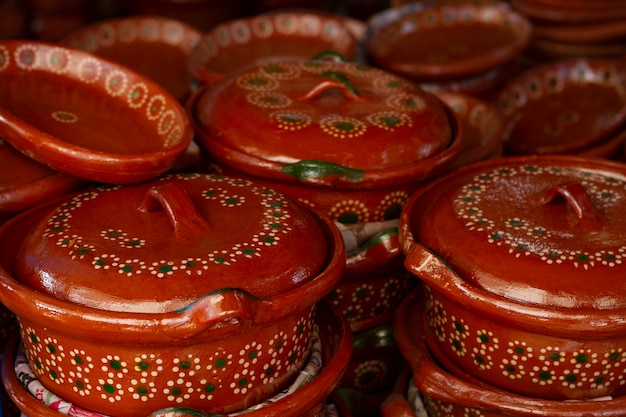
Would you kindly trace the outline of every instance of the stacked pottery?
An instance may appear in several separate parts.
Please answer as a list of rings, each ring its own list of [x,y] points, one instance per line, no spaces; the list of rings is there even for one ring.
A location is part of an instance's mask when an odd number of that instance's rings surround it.
[[[494,102],[505,118],[504,151],[506,155],[554,154],[574,154],[587,156],[622,159],[626,133],[626,67],[622,61],[596,58],[570,58],[537,65],[521,73],[503,85],[494,97]]]
[[[199,174],[178,174],[135,185],[98,187],[36,207],[13,218],[0,231],[4,251],[2,259],[0,300],[18,317],[24,354],[33,376],[14,372],[28,387],[35,378],[49,391],[77,409],[105,414],[142,416],[165,409],[190,410],[212,414],[255,410],[286,397],[278,396],[285,387],[304,389],[310,401],[301,403],[297,415],[322,416],[325,400],[345,369],[351,348],[349,327],[340,314],[318,303],[337,282],[345,266],[344,243],[335,225],[270,189],[240,179]],[[16,385],[6,382],[10,394],[19,407],[25,394]],[[324,371],[327,384],[310,390],[308,381]],[[6,355],[4,367],[10,372],[16,356]],[[297,244],[303,238],[307,246]]]
[[[264,183],[308,205],[317,212],[332,219],[344,233],[348,248],[346,270],[340,283],[327,297],[349,320],[356,341],[362,332],[390,324],[395,308],[414,282],[403,267],[397,227],[399,214],[408,197],[421,182],[440,173],[457,158],[462,146],[462,134],[456,114],[439,99],[405,79],[366,65],[327,59],[300,61],[276,61],[252,68],[203,87],[187,103],[196,131],[196,141],[207,156],[206,167],[228,175],[247,177]],[[343,386],[370,393],[392,383],[401,362],[394,343],[384,345],[360,343],[364,350],[356,354]]]
[[[400,222],[401,237],[408,270],[426,284],[405,298],[395,314],[394,331],[399,346],[413,373],[412,382],[421,393],[415,398],[422,399],[429,415],[531,416],[539,409],[546,416],[617,416],[626,414],[624,371],[626,330],[624,326],[623,243],[625,187],[626,169],[622,163],[588,157],[547,155],[503,158],[469,165],[437,178],[418,190],[405,205]],[[389,409],[403,409],[401,396],[395,395],[388,400]]]
[[[529,55],[542,60],[549,60],[569,58],[582,56],[600,58],[618,57],[626,54],[626,47],[624,43],[626,36],[626,5],[620,0],[586,1],[582,0],[511,0],[511,7],[518,12],[526,16],[532,23],[534,36],[528,51]]]
[[[367,56],[372,63],[391,72],[411,79],[429,91],[440,91],[478,94],[492,89],[502,81],[515,63],[515,59],[527,48],[531,40],[532,27],[527,18],[511,9],[506,3],[478,4],[467,2],[440,3],[433,1],[415,3],[381,12],[368,20],[368,35],[366,40]]]

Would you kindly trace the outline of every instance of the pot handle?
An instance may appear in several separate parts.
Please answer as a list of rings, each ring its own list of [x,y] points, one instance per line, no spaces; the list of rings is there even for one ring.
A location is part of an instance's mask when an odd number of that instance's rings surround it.
[[[181,333],[187,337],[192,337],[206,331],[210,331],[210,336],[214,337],[222,333],[229,334],[234,332],[233,326],[242,327],[256,318],[257,307],[260,300],[244,290],[236,288],[225,288],[210,293],[200,298],[177,312],[184,319],[174,326],[185,330]]]
[[[365,101],[365,99],[359,95],[358,91],[355,88],[346,75],[336,71],[326,71],[318,75],[321,81],[313,86],[308,92],[298,98],[299,101],[309,100],[313,99],[330,90],[339,90],[343,95],[347,99],[354,102]]]
[[[211,227],[207,220],[202,217],[184,189],[180,185],[171,182],[152,186],[146,193],[142,204],[138,209],[145,213],[153,211],[159,208],[163,209],[167,215],[177,237],[181,238],[196,235],[201,235],[211,231]]]
[[[537,199],[539,203],[546,204],[555,203],[562,199],[572,209],[579,220],[581,227],[588,229],[598,229],[602,224],[602,217],[594,205],[589,194],[583,185],[579,183],[567,183],[555,186],[548,189],[543,196]]]

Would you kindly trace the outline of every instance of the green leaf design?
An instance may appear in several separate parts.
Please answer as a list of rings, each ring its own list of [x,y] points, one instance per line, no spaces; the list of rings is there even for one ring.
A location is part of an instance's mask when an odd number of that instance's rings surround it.
[[[353,180],[357,180],[363,177],[365,171],[347,167],[337,164],[323,161],[311,160],[302,160],[295,163],[282,165],[281,171],[287,175],[293,176],[300,180],[304,180],[322,178],[329,176],[336,176]]]

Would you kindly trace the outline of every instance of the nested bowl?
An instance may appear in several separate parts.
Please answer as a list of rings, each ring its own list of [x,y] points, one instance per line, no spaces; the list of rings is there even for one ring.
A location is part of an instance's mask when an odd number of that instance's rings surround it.
[[[196,87],[213,82],[236,73],[270,62],[289,60],[301,61],[327,51],[332,51],[341,55],[346,59],[352,59],[357,51],[358,41],[344,17],[297,10],[271,13],[227,21],[206,32],[188,59],[188,70]]]
[[[132,186],[100,187],[28,210],[6,223],[0,231],[0,239],[3,249],[0,261],[0,301],[17,316],[29,363],[43,384],[54,393],[82,407],[102,413],[144,416],[154,410],[183,405],[209,413],[226,413],[240,410],[274,395],[296,375],[308,356],[317,303],[335,286],[345,267],[345,248],[336,226],[273,190],[235,178],[194,174],[173,176]]]
[[[416,408],[423,404],[429,415],[444,415],[454,417],[464,417],[470,415],[476,415],[490,417],[516,417],[529,416],[562,417],[586,417],[590,416],[607,417],[623,416],[626,411],[626,398],[622,396],[592,400],[570,401],[561,401],[521,395],[506,390],[502,390],[476,380],[460,377],[439,363],[438,358],[428,349],[427,340],[434,335],[424,327],[423,318],[429,314],[425,307],[428,303],[422,288],[417,288],[403,300],[398,310],[394,325],[394,333],[403,356],[407,359],[411,372],[400,375],[393,394],[388,397],[382,407],[383,417],[414,417]],[[407,393],[407,387],[410,377],[418,392],[412,390]],[[418,394],[422,404],[412,400]]]
[[[4,140],[29,157],[60,172],[92,181],[125,184],[152,179],[170,169],[192,141],[193,131],[183,106],[162,87],[128,68],[88,53],[54,44],[34,41],[9,40],[0,42],[0,122]]]
[[[602,159],[567,156],[535,156],[497,159],[466,166],[430,182],[415,193],[405,207],[400,220],[401,242],[407,256],[405,264],[411,273],[425,282],[431,294],[426,311],[428,330],[442,355],[466,374],[500,388],[526,395],[549,399],[586,399],[607,396],[620,397],[626,390],[624,371],[626,367],[626,329],[624,325],[623,241],[624,221],[622,216],[626,170],[623,164]]]

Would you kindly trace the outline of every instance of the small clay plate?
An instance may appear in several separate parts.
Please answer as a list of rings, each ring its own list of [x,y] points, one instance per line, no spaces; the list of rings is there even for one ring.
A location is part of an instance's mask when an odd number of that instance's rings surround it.
[[[524,16],[503,5],[475,5],[465,4],[433,7],[407,14],[372,33],[368,40],[367,48],[369,57],[378,65],[392,72],[409,77],[423,80],[463,78],[478,74],[509,62],[529,45],[531,37],[531,24]]]
[[[163,17],[139,16],[133,17],[112,19],[96,23],[74,30],[59,41],[60,44],[95,54],[126,66],[148,77],[163,87],[182,103],[186,100],[190,92],[190,83],[187,71],[186,62],[191,51],[200,40],[201,32],[185,23]]]
[[[501,89],[496,98],[497,105],[505,118],[505,153],[513,154],[577,153],[594,146],[612,136],[626,123],[626,92],[624,88],[626,81],[626,71],[624,66],[616,61],[596,59],[569,59],[541,65],[526,71],[510,81]]]
[[[22,153],[58,171],[97,182],[130,183],[151,179],[168,170],[191,143],[193,131],[182,105],[163,88],[145,77],[123,66],[84,52],[43,42],[27,41],[2,41],[0,45],[0,124],[4,139]]]

